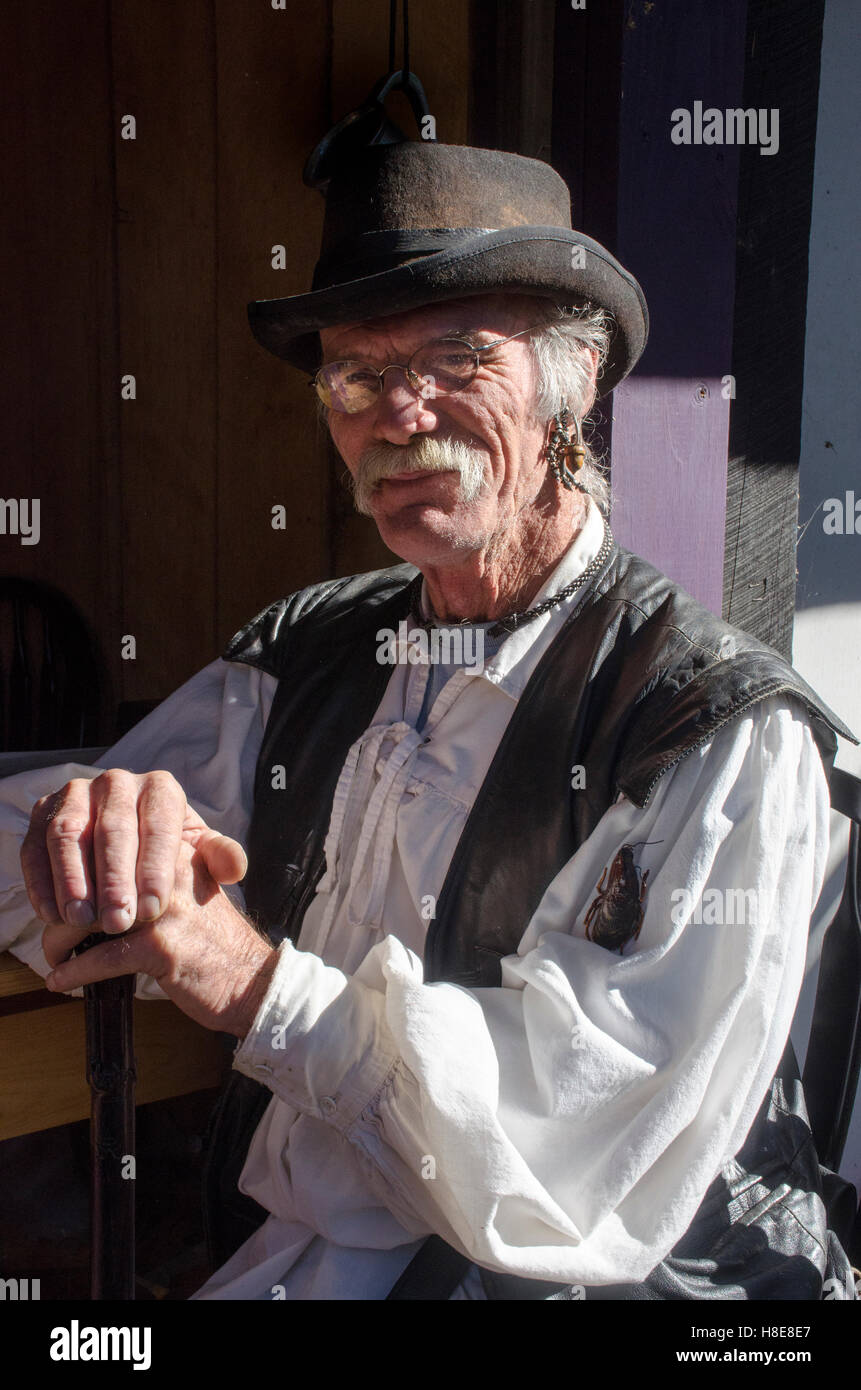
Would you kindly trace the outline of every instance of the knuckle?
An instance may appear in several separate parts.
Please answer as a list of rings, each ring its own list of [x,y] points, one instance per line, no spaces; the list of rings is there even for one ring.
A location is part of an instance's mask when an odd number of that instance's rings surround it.
[[[111,899],[113,905],[125,905],[134,895],[135,890],[133,880],[121,865],[109,864],[103,867],[98,879],[99,902],[104,903]]]
[[[40,797],[35,801],[31,814],[31,827],[43,820],[51,820],[70,797],[74,795],[75,782],[67,781],[61,788]]]
[[[103,770],[95,780],[105,786],[110,786],[121,783],[130,778],[131,774],[124,769],[120,768],[111,768]]]
[[[149,772],[145,777],[145,784],[149,787],[157,790],[162,789],[169,791],[176,789],[181,789],[180,785],[172,773],[163,769],[160,769]]]
[[[162,883],[168,885],[172,884],[179,861],[175,847],[171,847],[171,852],[155,856],[150,846],[150,852],[145,856],[141,856],[138,862],[138,876],[149,884]]]
[[[150,833],[142,837],[141,850],[139,861],[142,872],[170,872],[177,860],[182,842],[178,836],[164,831],[157,833]]]
[[[84,828],[84,824],[81,819],[70,815],[59,815],[48,823],[46,830],[46,838],[51,845],[58,845],[68,843],[79,844]]]
[[[137,817],[130,811],[124,812],[116,808],[111,810],[102,812],[98,819],[98,831],[102,837],[117,837],[128,836],[137,830]]]
[[[138,782],[137,776],[124,769],[118,768],[104,770],[94,781],[93,785],[100,797],[105,795],[112,796],[123,795],[136,798]]]
[[[61,788],[43,798],[44,801],[52,803],[57,806],[61,806],[68,801],[85,795],[88,801],[89,785],[89,780],[77,778],[66,781]]]

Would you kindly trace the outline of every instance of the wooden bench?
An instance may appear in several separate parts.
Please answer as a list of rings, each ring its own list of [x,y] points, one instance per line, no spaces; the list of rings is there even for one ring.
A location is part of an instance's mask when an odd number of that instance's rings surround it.
[[[83,1001],[55,995],[46,989],[40,976],[8,953],[0,953],[0,1141],[90,1117],[90,1096],[87,1084]],[[230,1067],[230,1049],[222,1037],[199,1026],[168,1001],[134,1001],[135,1052],[137,1071],[136,1103],[140,1105],[219,1086]]]

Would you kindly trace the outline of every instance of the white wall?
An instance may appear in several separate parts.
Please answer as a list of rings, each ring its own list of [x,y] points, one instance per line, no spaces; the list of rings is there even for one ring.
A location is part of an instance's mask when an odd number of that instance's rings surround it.
[[[810,249],[800,474],[798,580],[793,660],[799,671],[857,735],[861,736],[861,534],[826,535],[824,502],[852,490],[861,502],[861,236],[861,117],[857,92],[861,70],[861,4],[856,0],[826,0],[822,55]],[[848,831],[843,819],[834,816],[828,878],[812,928],[808,972],[792,1034],[800,1060],[804,1054],[815,989],[815,963],[823,933],[839,899]],[[858,1101],[841,1171],[861,1189],[861,1105]],[[836,764],[861,777],[861,750],[841,739]]]

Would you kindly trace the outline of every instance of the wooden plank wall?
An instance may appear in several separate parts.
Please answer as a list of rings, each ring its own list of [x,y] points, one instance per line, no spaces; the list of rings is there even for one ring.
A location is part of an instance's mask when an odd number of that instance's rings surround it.
[[[310,285],[322,217],[322,199],[300,183],[303,162],[317,138],[364,97],[387,65],[389,8],[386,0],[254,3],[188,0],[177,6],[145,0],[33,0],[2,10],[4,165],[9,186],[1,247],[7,300],[1,418],[4,498],[41,498],[40,544],[25,547],[17,535],[0,535],[0,572],[53,582],[75,602],[97,633],[104,658],[107,712],[100,738],[109,741],[119,701],[157,701],[216,655],[232,632],[270,599],[322,577],[385,561],[371,522],[353,517],[338,490],[328,444],[319,434],[304,378],[258,348],[247,329],[246,301],[298,292]],[[469,6],[426,0],[411,15],[411,57],[425,84],[440,137],[455,144],[467,140]],[[120,377],[135,375],[136,399],[121,399]],[[287,529],[272,529],[271,507],[287,507]],[[286,247],[286,269],[272,268],[271,247]],[[122,139],[122,117],[135,116],[136,139]],[[136,659],[121,659],[125,635],[136,638]]]
[[[3,369],[0,373],[0,419],[3,499],[39,498],[41,518],[39,544],[25,546],[17,535],[0,534],[0,574],[41,580],[63,589],[107,637],[120,629],[122,609],[119,560],[116,320],[110,77],[104,0],[84,0],[72,7],[51,0],[34,0],[25,6],[0,6],[0,51],[3,55],[2,118],[3,215],[0,219],[0,263],[3,267]],[[118,643],[108,670],[116,682],[119,675]]]

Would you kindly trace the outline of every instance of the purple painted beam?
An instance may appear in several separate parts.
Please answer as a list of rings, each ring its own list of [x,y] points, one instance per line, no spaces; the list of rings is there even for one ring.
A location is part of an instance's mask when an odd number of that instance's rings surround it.
[[[614,498],[612,528],[619,543],[643,556],[719,615],[722,602],[729,401],[722,400],[720,378],[652,377],[638,374],[615,392],[613,419],[612,479]]]
[[[736,145],[674,144],[671,139],[673,110],[694,110],[694,102],[723,110],[741,106],[747,0],[667,0],[647,6],[644,0],[631,0],[623,41],[617,230],[617,255],[639,278],[650,306],[651,338],[637,373],[614,394],[612,439],[613,529],[620,543],[651,561],[719,615],[722,604],[727,452],[731,385],[721,381],[730,374],[734,301],[738,151]]]

